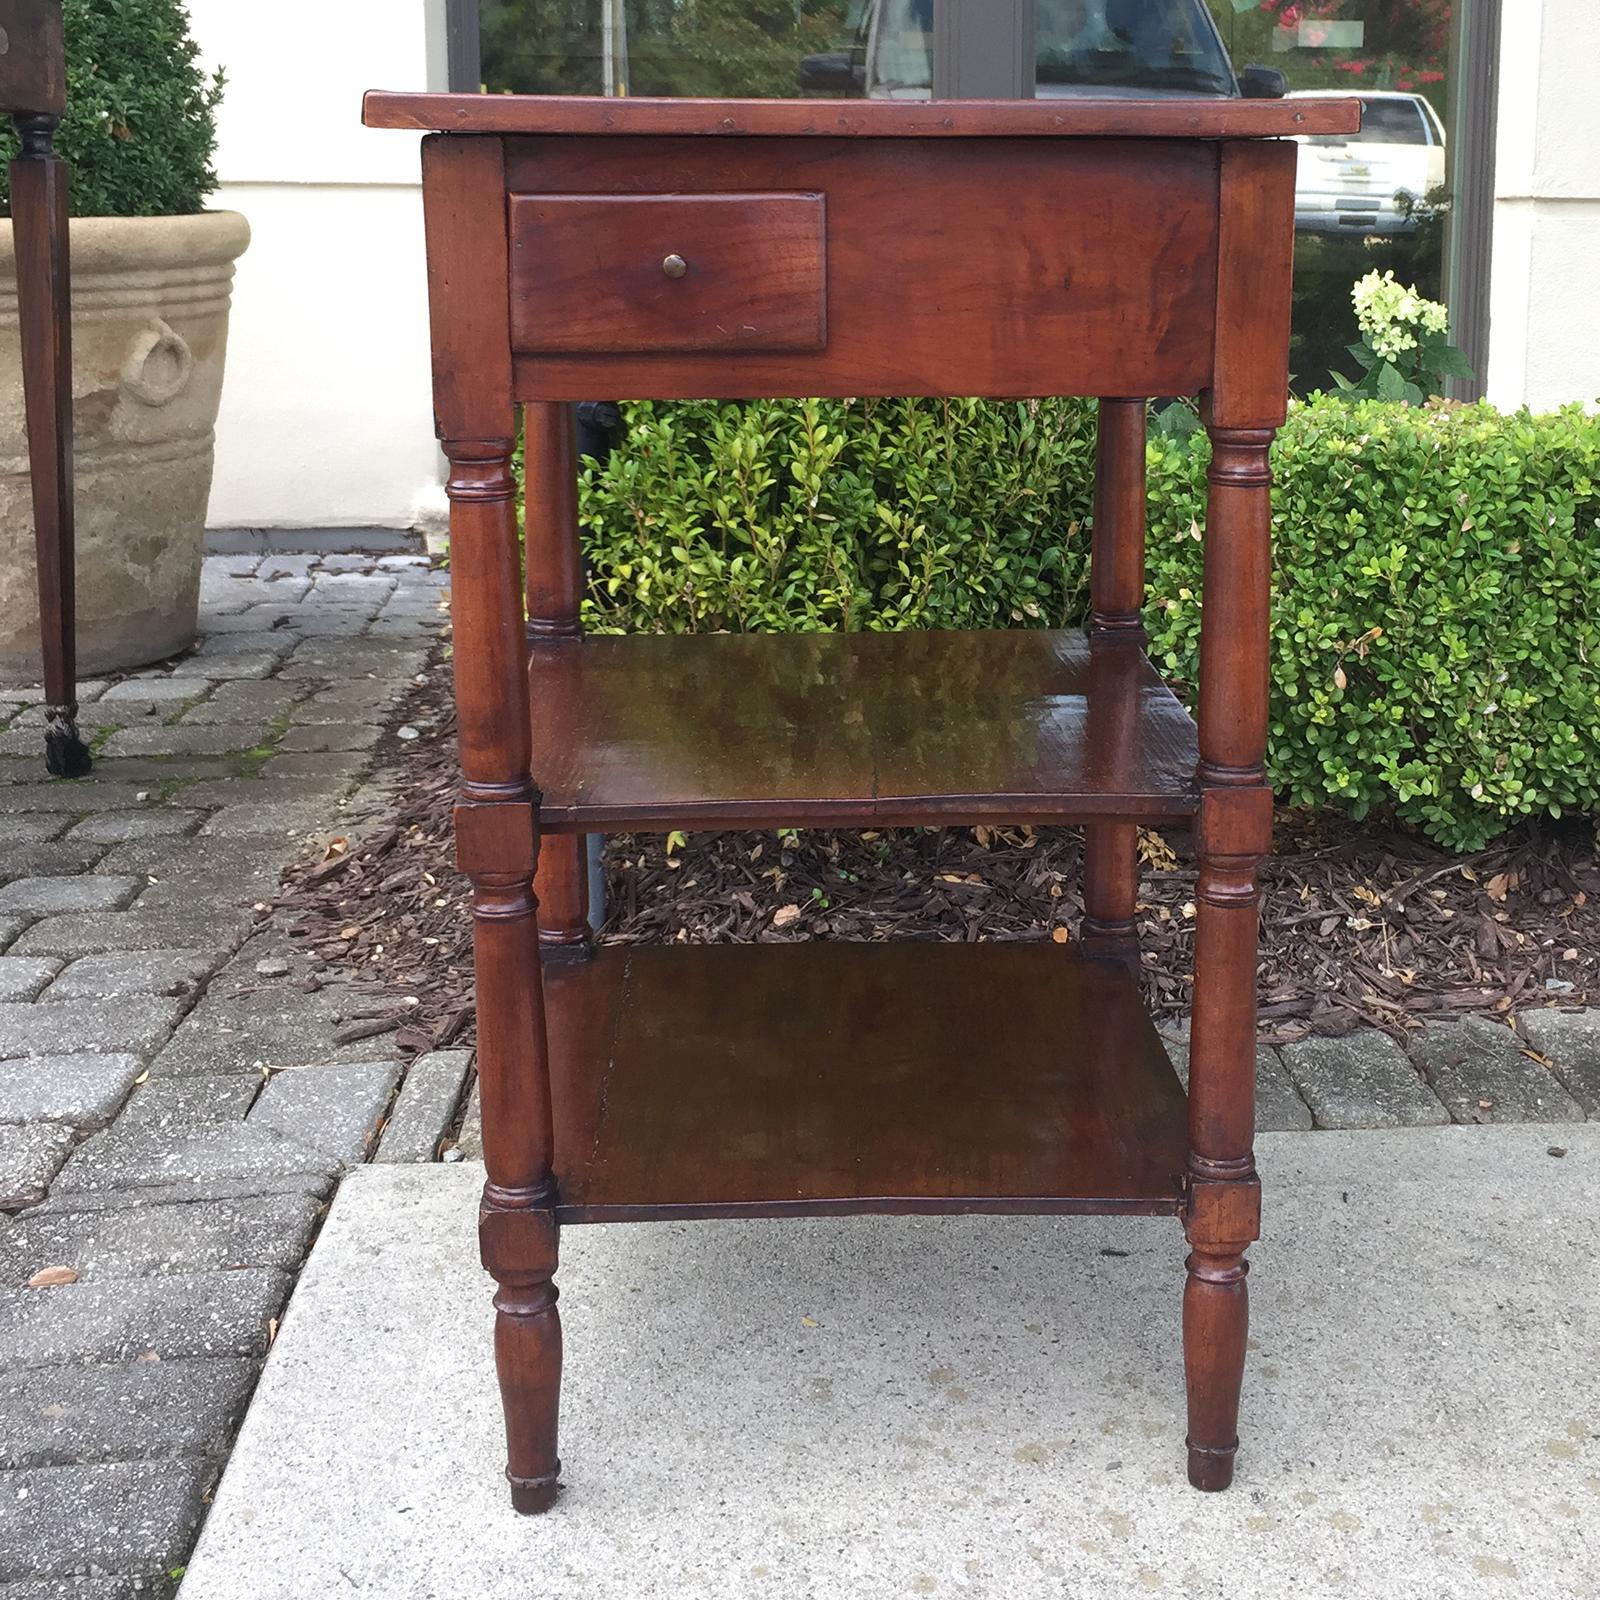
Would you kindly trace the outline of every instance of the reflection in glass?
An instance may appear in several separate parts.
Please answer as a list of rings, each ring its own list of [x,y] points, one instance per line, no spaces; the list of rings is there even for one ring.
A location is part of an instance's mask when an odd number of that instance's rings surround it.
[[[1304,233],[1396,234],[1416,232],[1427,197],[1442,191],[1446,178],[1444,127],[1433,107],[1420,95],[1393,92],[1360,94],[1363,113],[1362,129],[1354,135],[1304,137],[1297,176],[1296,227]],[[1341,91],[1295,91],[1290,98],[1314,98],[1340,95]]]
[[[932,0],[479,0],[483,87],[491,92],[558,93],[688,97],[901,96],[927,98],[931,86]]]
[[[1235,95],[1239,91],[1218,33],[1202,0],[1038,0],[1035,18],[1037,94],[1040,98],[1112,93],[1130,96],[1169,95]]]
[[[1358,332],[1349,291],[1366,272],[1390,270],[1430,298],[1439,298],[1450,205],[1446,129],[1452,0],[1207,0],[1232,60],[1270,61],[1286,78],[1290,96],[1353,95],[1363,101],[1364,129],[1354,137],[1300,141],[1296,202],[1297,250],[1291,361],[1296,392],[1331,387],[1331,372],[1360,375],[1346,349]]]
[[[846,22],[843,47],[811,57],[800,63],[800,91],[803,95],[922,100],[932,97],[933,0],[853,0]]]

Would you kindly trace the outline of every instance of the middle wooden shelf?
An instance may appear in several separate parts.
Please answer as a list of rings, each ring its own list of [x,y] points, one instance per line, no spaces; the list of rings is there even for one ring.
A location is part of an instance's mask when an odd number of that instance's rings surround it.
[[[1129,642],[1090,641],[1077,629],[1005,631],[593,637],[533,643],[529,655],[534,774],[542,792],[540,823],[549,832],[874,825],[899,826],[1174,819],[1192,815],[1198,804],[1195,725],[1139,649]]]

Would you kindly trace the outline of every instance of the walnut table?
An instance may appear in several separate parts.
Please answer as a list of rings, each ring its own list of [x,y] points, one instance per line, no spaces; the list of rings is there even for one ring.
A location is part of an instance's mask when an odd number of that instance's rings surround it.
[[[456,816],[460,865],[473,882],[484,1150],[482,1258],[498,1283],[496,1349],[516,1507],[541,1511],[556,1495],[561,1338],[555,1283],[559,1227],[593,1221],[902,1213],[1109,1213],[1177,1216],[1190,1243],[1182,1317],[1191,1483],[1219,1490],[1231,1481],[1246,1335],[1246,1249],[1258,1235],[1259,1184],[1252,1156],[1258,867],[1271,842],[1272,800],[1265,780],[1271,445],[1285,412],[1296,149],[1284,136],[1354,131],[1355,101],[700,102],[371,94],[369,126],[431,130],[423,157],[438,428],[448,460],[462,787]],[[593,397],[968,396],[1100,396],[1091,623],[1080,632],[582,638],[571,402]],[[1005,824],[1083,824],[1086,913],[1078,944],[814,944],[593,949],[585,923],[583,834],[605,830]],[[1143,655],[1145,397],[1200,394],[1211,446],[1198,730]],[[1139,824],[1193,819],[1200,853],[1190,1087],[1186,1097],[1136,992],[1136,839]],[[512,461],[521,407],[527,449],[527,570],[521,568]]]

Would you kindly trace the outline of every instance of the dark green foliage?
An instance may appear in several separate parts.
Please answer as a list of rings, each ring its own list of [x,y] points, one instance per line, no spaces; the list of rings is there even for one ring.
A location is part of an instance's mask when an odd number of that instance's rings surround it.
[[[1486,406],[1419,409],[1323,396],[1295,406],[1276,446],[1276,581],[1270,773],[1281,799],[1363,813],[1381,809],[1453,846],[1474,848],[1521,817],[1600,807],[1600,630],[1591,599],[1600,589],[1600,422],[1575,408],[1551,416],[1503,415]],[[607,469],[586,471],[582,504],[592,579],[586,622],[597,631],[811,630],[1078,624],[1086,611],[1093,415],[1090,402],[892,401],[630,405],[628,438]],[[1174,426],[1151,440],[1148,622],[1152,657],[1187,698],[1196,679],[1207,439]]]
[[[1094,446],[1092,410],[1083,402],[987,403],[970,400],[811,400],[628,406],[628,436],[605,472],[587,476],[584,500],[594,578],[588,622],[598,629],[657,632],[1001,627],[1075,619],[1085,606],[1086,534]]]
[[[787,97],[799,94],[799,61],[806,55],[838,43],[843,26],[844,5],[838,0],[813,0],[802,9],[791,0],[700,0],[692,7],[639,4],[630,5],[630,92],[638,95]],[[657,10],[659,19],[638,15]]]
[[[482,80],[491,92],[593,94],[601,91],[599,25],[592,14],[599,8],[571,0],[480,0],[479,17]]]
[[[799,94],[799,63],[805,55],[838,45],[845,33],[846,0],[697,0],[690,6],[678,0],[627,0],[619,44],[618,71],[626,61],[626,91],[634,96],[781,97]],[[490,92],[597,94],[604,88],[600,7],[596,0],[480,0],[480,26],[483,80]]]
[[[57,137],[57,149],[72,163],[71,198],[75,216],[141,216],[190,214],[200,211],[217,182],[212,163],[216,144],[215,111],[222,94],[222,75],[208,76],[200,66],[182,0],[64,0],[64,20],[68,59],[68,110]],[[0,129],[0,164],[9,163],[18,145],[8,120]],[[6,175],[0,167],[0,210],[10,210]]]
[[[1487,405],[1423,409],[1321,396],[1295,408],[1274,452],[1276,549],[1270,771],[1281,798],[1302,804],[1336,804],[1359,816],[1379,807],[1458,848],[1476,848],[1521,817],[1600,807],[1600,636],[1592,601],[1600,575],[1600,422],[1574,407],[1545,417],[1503,415]],[[1153,657],[1170,677],[1192,684],[1198,658],[1199,543],[1190,524],[1204,515],[1204,435],[1186,442],[1160,441],[1151,451],[1150,622]]]

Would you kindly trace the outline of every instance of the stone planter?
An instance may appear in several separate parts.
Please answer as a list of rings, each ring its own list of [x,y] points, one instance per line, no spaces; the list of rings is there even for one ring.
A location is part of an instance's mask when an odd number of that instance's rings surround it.
[[[234,212],[172,217],[75,219],[71,224],[76,462],[78,663],[80,676],[139,666],[183,650],[195,639],[203,534],[213,467],[213,432],[220,400],[234,261],[250,242],[247,222]],[[38,681],[39,656],[35,558],[25,436],[11,222],[0,218],[0,681]]]

